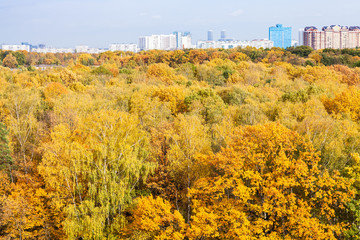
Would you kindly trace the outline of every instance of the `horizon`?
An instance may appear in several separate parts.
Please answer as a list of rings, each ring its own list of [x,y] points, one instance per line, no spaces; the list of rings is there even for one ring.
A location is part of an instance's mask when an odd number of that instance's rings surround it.
[[[50,0],[46,1],[38,0],[8,0],[0,3],[0,18],[4,25],[0,39],[0,44],[21,44],[21,42],[28,42],[33,45],[44,44],[49,47],[71,48],[80,45],[99,48],[106,48],[113,43],[138,43],[138,37],[155,34],[170,34],[176,31],[191,32],[193,44],[200,40],[207,40],[207,30],[213,30],[215,40],[220,39],[220,31],[226,30],[227,38],[238,40],[268,39],[268,28],[280,24],[286,27],[292,27],[292,39],[298,40],[298,30],[307,26],[315,26],[319,28],[331,25],[356,26],[360,24],[353,21],[357,15],[356,9],[360,6],[360,2],[354,2],[346,0],[341,5],[333,0],[327,1],[322,0],[315,2],[308,0],[304,0],[301,4],[279,0],[268,2],[264,0],[259,0],[243,3],[233,0],[228,0],[219,5],[215,0],[205,1],[201,0],[196,2],[185,0],[180,4],[176,1],[155,0],[150,2],[144,0],[128,1],[105,0],[101,2],[93,0]],[[338,8],[333,8],[335,3]],[[352,7],[348,8],[349,3]]]

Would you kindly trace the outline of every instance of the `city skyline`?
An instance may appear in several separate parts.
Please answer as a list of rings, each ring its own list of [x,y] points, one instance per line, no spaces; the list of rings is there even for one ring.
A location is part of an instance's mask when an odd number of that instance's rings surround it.
[[[155,0],[150,2],[142,0],[132,1],[124,1],[106,0],[102,1],[88,0],[49,0],[45,1],[35,0],[8,0],[0,2],[0,19],[3,24],[2,33],[0,37],[0,43],[17,44],[21,42],[44,43],[49,46],[58,47],[70,47],[81,44],[102,48],[106,47],[112,43],[137,43],[139,35],[169,34],[175,31],[190,31],[194,42],[207,39],[207,32],[211,29],[214,33],[214,39],[220,38],[220,31],[226,29],[227,38],[247,40],[267,38],[268,27],[279,23],[293,28],[292,39],[298,39],[297,30],[306,26],[323,26],[335,24],[350,26],[359,24],[353,20],[357,15],[356,10],[360,3],[346,0],[339,4],[334,1],[313,1],[305,0],[300,4],[291,3],[287,1],[277,0],[269,2],[264,0],[257,0],[245,3],[233,0],[226,0],[220,4],[214,0],[206,1],[195,1],[184,0],[180,5],[178,1]],[[351,9],[347,6],[351,4]],[[335,9],[334,4],[338,5]]]

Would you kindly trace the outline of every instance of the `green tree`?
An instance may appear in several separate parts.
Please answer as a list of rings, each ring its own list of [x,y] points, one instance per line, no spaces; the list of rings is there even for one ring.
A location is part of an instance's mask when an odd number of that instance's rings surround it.
[[[296,47],[290,47],[285,50],[289,51],[294,54],[298,55],[302,57],[306,57],[314,50],[311,47],[307,46],[300,46]]]
[[[16,59],[16,60],[18,63],[18,65],[25,65],[26,61],[25,59],[25,55],[22,51],[18,51],[14,53],[14,55]]]

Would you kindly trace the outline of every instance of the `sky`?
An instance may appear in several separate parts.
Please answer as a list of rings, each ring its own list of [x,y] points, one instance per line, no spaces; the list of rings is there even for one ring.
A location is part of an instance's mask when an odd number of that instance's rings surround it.
[[[208,29],[213,30],[215,39],[220,38],[220,30],[226,30],[227,38],[239,40],[248,40],[268,38],[268,28],[279,23],[292,28],[293,38],[298,40],[298,30],[307,26],[315,26],[319,28],[326,25],[333,25],[337,24],[347,26],[360,25],[358,14],[360,7],[360,1],[354,0],[342,0],[341,2],[333,0],[300,0],[296,1],[282,0],[154,0],[134,0],[130,1],[120,0],[0,0],[0,43],[17,44],[28,42],[35,45],[41,43],[54,47],[73,47],[80,45],[103,48],[112,43],[138,43],[138,36],[156,34],[169,34],[175,31],[190,31],[194,42],[198,40],[206,40]]]

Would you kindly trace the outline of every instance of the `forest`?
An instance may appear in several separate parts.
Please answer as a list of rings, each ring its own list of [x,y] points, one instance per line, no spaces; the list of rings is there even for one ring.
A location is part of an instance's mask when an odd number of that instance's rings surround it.
[[[44,54],[21,52],[0,51],[0,239],[130,239],[134,240],[159,239],[219,240],[224,239],[360,239],[360,49],[327,49],[315,51],[307,47],[263,49],[248,48],[222,49],[191,49],[168,51],[153,50],[136,53],[126,52],[106,52],[99,54]]]

